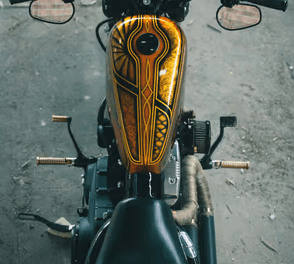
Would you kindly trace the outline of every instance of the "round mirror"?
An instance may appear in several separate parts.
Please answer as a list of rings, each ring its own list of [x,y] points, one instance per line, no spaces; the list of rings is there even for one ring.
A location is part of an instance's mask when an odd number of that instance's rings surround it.
[[[223,6],[220,7],[217,12],[217,20],[220,26],[228,30],[238,30],[248,28],[256,25],[260,23],[261,19],[261,12],[259,8],[255,6],[241,4],[243,5],[236,5],[231,8],[230,8]]]
[[[52,23],[57,24],[63,24],[69,21],[70,21],[74,14],[74,5],[71,3],[65,3],[61,0],[37,0],[32,2],[31,2],[29,10],[30,10],[30,15],[34,18],[44,22]]]

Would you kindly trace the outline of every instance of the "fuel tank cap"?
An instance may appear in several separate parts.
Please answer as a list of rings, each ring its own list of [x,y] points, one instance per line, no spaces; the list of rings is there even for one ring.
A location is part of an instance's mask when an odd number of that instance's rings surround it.
[[[144,33],[138,38],[136,43],[138,51],[144,55],[151,55],[156,52],[159,46],[159,41],[157,37],[154,34],[150,33]]]

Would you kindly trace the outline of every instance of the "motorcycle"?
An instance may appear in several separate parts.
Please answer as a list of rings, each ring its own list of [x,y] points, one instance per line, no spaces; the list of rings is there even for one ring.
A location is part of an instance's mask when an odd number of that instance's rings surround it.
[[[202,169],[223,168],[238,168],[249,169],[249,162],[232,162],[212,160],[212,155],[223,138],[225,127],[233,127],[237,125],[237,119],[233,116],[220,117],[220,133],[216,141],[211,145],[211,135],[210,121],[197,121],[194,113],[183,109],[183,88],[186,54],[186,38],[178,23],[184,20],[189,10],[189,1],[181,0],[168,1],[134,0],[125,1],[111,0],[104,0],[102,4],[104,13],[108,18],[96,27],[97,39],[107,54],[106,98],[98,111],[97,126],[98,146],[107,150],[108,155],[102,158],[86,157],[81,151],[73,135],[71,128],[71,118],[66,116],[53,116],[51,121],[67,123],[68,132],[77,152],[77,158],[37,158],[37,165],[69,165],[85,169],[82,178],[83,194],[82,207],[77,210],[80,220],[75,226],[51,222],[37,215],[26,213],[19,213],[19,219],[41,221],[58,234],[70,234],[72,238],[72,263],[206,263],[217,263],[216,253],[213,208],[207,183]],[[261,20],[261,10],[254,6],[225,0],[217,12],[217,20],[221,27],[230,30],[239,30],[259,24]],[[30,15],[41,21],[60,24],[70,21],[74,14],[74,5],[71,1],[45,0],[32,1],[30,7]],[[276,1],[252,0],[253,3],[285,11],[287,7],[287,1]],[[107,47],[102,42],[99,31],[102,26],[107,23],[109,27],[109,35]],[[193,154],[204,155],[199,161]],[[24,0],[11,0],[12,5]]]

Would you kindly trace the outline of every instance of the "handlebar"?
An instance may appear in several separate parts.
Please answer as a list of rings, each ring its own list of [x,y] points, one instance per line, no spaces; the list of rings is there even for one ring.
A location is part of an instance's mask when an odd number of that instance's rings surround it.
[[[283,11],[285,12],[288,6],[288,0],[246,0],[246,2],[248,2],[266,7],[274,9]],[[236,0],[221,0],[222,4],[226,5],[225,6],[237,4],[240,1]],[[11,5],[25,2],[29,2],[32,0],[9,0],[11,4]],[[73,0],[68,1],[68,0],[63,1],[66,3],[71,2],[73,2]],[[241,0],[243,1],[245,0]]]
[[[17,4],[25,2],[31,2],[35,0],[9,0],[11,5],[16,4]],[[71,3],[75,0],[63,0],[64,3]]]
[[[25,2],[29,2],[32,0],[9,0],[11,5],[16,4],[22,3]]]
[[[288,0],[246,0],[246,2],[248,2],[259,5],[274,9],[280,10],[285,12],[287,8],[288,4]]]

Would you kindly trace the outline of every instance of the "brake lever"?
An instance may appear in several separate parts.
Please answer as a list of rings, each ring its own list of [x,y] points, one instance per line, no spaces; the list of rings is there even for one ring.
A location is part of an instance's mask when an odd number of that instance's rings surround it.
[[[203,169],[212,169],[213,167],[212,161],[211,157],[214,152],[222,140],[223,138],[224,132],[224,128],[227,127],[236,127],[237,125],[237,120],[236,116],[224,116],[220,117],[220,133],[218,137],[214,143],[211,147],[209,151],[200,161],[201,165]]]

